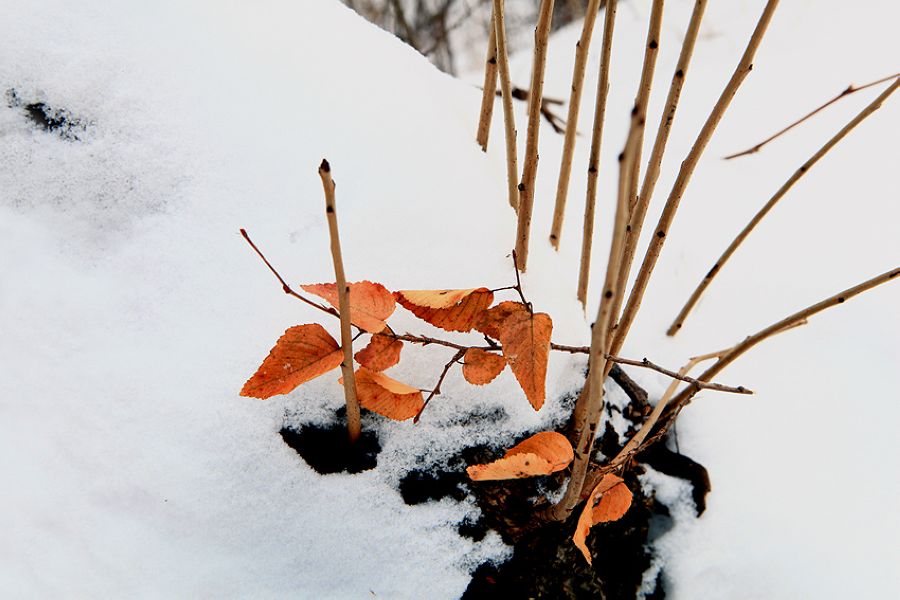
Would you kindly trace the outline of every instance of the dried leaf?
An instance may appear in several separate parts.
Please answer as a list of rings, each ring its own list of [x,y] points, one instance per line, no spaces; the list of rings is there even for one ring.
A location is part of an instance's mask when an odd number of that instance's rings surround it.
[[[522,302],[504,301],[497,305],[482,313],[475,325],[475,329],[496,340],[500,338],[500,327],[503,321],[513,313],[528,312],[527,308]]]
[[[565,469],[574,458],[574,453],[571,445],[566,437],[556,432],[549,431],[535,434],[507,451],[504,457],[490,463],[468,466],[467,471],[470,478],[475,481],[500,480],[545,475]]]
[[[343,355],[339,345],[329,333],[319,324],[307,324],[289,328],[279,339],[255,374],[246,382],[241,391],[240,395],[264,399],[276,395],[288,393],[300,385],[333,369],[341,364]]]
[[[483,291],[487,288],[471,288],[469,289],[427,290],[404,290],[397,292],[408,302],[414,305],[421,307],[440,309],[449,308],[459,303],[475,291]]]
[[[421,410],[424,404],[421,391],[389,377],[381,373],[373,371],[364,367],[360,367],[355,374],[357,394],[361,406],[389,418],[400,421],[412,418]],[[338,380],[343,384],[343,377]]]
[[[383,371],[395,365],[399,362],[401,351],[403,347],[403,342],[387,335],[374,334],[371,338],[367,346],[360,350],[355,355],[355,359],[363,366],[373,371]]]
[[[502,345],[502,351],[527,398],[535,410],[539,410],[544,403],[546,392],[546,378],[552,331],[552,321],[548,314],[542,313],[533,314],[517,310],[508,315],[502,322],[499,329],[499,339]]]
[[[462,370],[464,378],[470,383],[476,385],[483,385],[489,383],[500,374],[506,365],[506,361],[502,356],[476,348],[469,348],[464,355],[464,364]]]
[[[395,311],[395,301],[393,295],[381,284],[368,281],[348,283],[351,323],[370,333],[380,333],[386,326],[385,320]],[[310,284],[300,286],[303,290],[324,299],[335,308],[339,310],[339,297],[336,284],[332,283]]]
[[[424,293],[429,292],[420,290],[406,291],[400,291],[395,294],[396,301],[421,319],[437,327],[450,331],[467,332],[471,330],[484,311],[493,301],[493,294],[488,288],[479,288],[472,290],[442,290],[432,291],[432,297],[426,296],[426,301],[433,304],[439,301],[433,296],[448,291],[448,297],[452,293],[468,292],[457,302],[444,308],[435,308],[418,304],[414,299],[421,299]],[[411,291],[411,298],[406,295]]]
[[[592,491],[586,502],[577,524],[573,539],[574,544],[578,547],[589,564],[592,564],[592,559],[586,544],[586,539],[592,526],[598,523],[618,520],[626,513],[632,502],[632,493],[621,478],[612,474],[606,474]]]

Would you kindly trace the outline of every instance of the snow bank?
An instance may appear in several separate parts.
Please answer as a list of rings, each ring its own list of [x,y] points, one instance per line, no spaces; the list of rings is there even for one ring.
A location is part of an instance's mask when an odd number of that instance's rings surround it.
[[[581,358],[553,356],[547,407],[535,415],[507,373],[488,388],[469,388],[453,372],[419,426],[377,422],[384,449],[376,470],[356,476],[317,476],[276,435],[285,422],[322,422],[341,402],[341,390],[330,374],[286,397],[259,403],[236,394],[284,328],[321,317],[285,297],[236,233],[243,225],[292,283],[332,279],[317,166],[323,155],[333,163],[348,278],[373,278],[394,289],[509,285],[514,220],[506,205],[501,123],[495,119],[490,152],[483,156],[473,139],[481,93],[434,70],[423,58],[333,1],[103,3],[42,0],[0,5],[0,85],[21,99],[0,107],[0,251],[3,377],[0,381],[0,585],[13,596],[453,598],[463,593],[472,564],[507,552],[495,536],[477,544],[456,535],[454,527],[473,507],[446,502],[407,507],[394,487],[407,469],[444,460],[466,438],[501,443],[560,417],[559,396],[577,387]],[[898,467],[887,427],[898,410],[889,403],[898,358],[897,288],[877,291],[772,342],[727,372],[727,379],[758,390],[753,398],[703,397],[685,415],[679,430],[683,450],[710,468],[714,487],[706,516],[673,532],[664,558],[675,596],[772,597],[874,595],[897,586],[885,575],[900,527],[892,510]],[[898,112],[890,103],[830,155],[785,201],[728,266],[677,341],[659,335],[676,307],[727,240],[795,167],[870,97],[859,94],[758,156],[726,164],[714,158],[752,142],[845,86],[892,72],[884,45],[899,9],[882,5],[854,13],[809,2],[782,6],[750,77],[697,172],[626,353],[677,366],[689,355],[729,344],[776,318],[888,267],[896,260],[898,205],[886,193]],[[554,340],[584,344],[588,330],[574,296],[582,182],[575,176],[561,255],[545,245],[561,140],[544,131],[527,294],[555,320]],[[658,193],[667,192],[677,163],[736,60],[761,2],[710,6]],[[627,115],[635,84],[646,6],[628,2],[620,11],[610,116]],[[440,349],[407,348],[393,376],[427,388],[447,357]],[[546,94],[565,97],[576,30],[569,27],[553,40]],[[657,81],[668,81],[689,5],[683,0],[669,6]],[[39,103],[78,119],[77,140],[42,130],[26,117],[23,105]],[[504,411],[502,422],[480,429],[457,424],[461,413]],[[612,119],[604,151],[606,173],[624,138],[624,120]],[[606,177],[598,228],[606,236],[612,178]],[[398,311],[398,328],[430,332]],[[527,60],[513,64],[518,85],[527,82]],[[602,266],[609,238],[599,238],[594,261]],[[643,374],[642,382],[659,391],[663,381]],[[584,139],[575,172],[584,168]],[[590,99],[581,120],[589,128]]]

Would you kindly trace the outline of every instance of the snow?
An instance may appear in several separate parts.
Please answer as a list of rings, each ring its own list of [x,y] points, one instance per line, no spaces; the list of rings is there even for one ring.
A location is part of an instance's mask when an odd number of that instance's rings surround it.
[[[0,410],[0,587],[14,597],[157,597],[458,598],[474,565],[509,552],[495,535],[478,544],[457,535],[454,526],[476,510],[466,503],[403,504],[395,485],[408,469],[441,464],[464,443],[508,445],[520,432],[548,426],[563,416],[560,397],[578,387],[583,358],[553,356],[546,408],[533,412],[507,372],[487,388],[468,387],[454,371],[418,426],[367,419],[383,441],[377,469],[357,475],[316,475],[276,434],[285,423],[323,423],[343,401],[336,372],[264,403],[237,394],[283,329],[322,316],[284,296],[236,231],[244,226],[292,284],[332,279],[318,165],[325,156],[333,165],[347,277],[378,280],[393,289],[510,285],[514,219],[508,207],[499,105],[487,156],[473,142],[481,92],[434,70],[425,59],[336,2],[108,2],[0,2],[0,85],[28,101],[65,109],[87,125],[76,141],[34,128],[20,108],[0,106],[0,311],[2,322]],[[900,467],[889,424],[899,416],[893,399],[900,354],[897,285],[877,289],[771,341],[730,368],[721,379],[757,390],[752,398],[703,394],[678,422],[680,449],[709,468],[713,484],[707,512],[697,521],[684,514],[659,547],[673,598],[879,597],[900,585],[893,565],[900,525],[894,510]],[[716,158],[749,145],[847,86],[895,71],[888,47],[900,8],[880,2],[848,12],[836,1],[782,5],[749,77],[697,170],[624,354],[676,367],[695,354],[723,347],[807,304],[896,265],[900,210],[889,177],[897,160],[891,142],[900,120],[894,98],[824,159],[773,212],[723,271],[676,340],[661,335],[680,303],[731,237],[802,161],[878,92],[857,93],[756,156],[726,163]],[[585,344],[587,324],[574,298],[587,135],[581,137],[560,255],[545,244],[562,139],[544,129],[530,263],[523,282],[530,301],[554,317],[554,341]],[[763,2],[739,1],[710,5],[649,219],[652,224],[679,162],[733,67]],[[620,7],[594,264],[606,260],[613,169],[635,86],[648,7],[641,1]],[[650,115],[658,114],[691,3],[669,1]],[[565,98],[578,26],[569,26],[552,39],[545,94]],[[449,353],[408,347],[391,377],[429,387]],[[460,416],[503,409],[500,422],[464,427]],[[394,328],[427,334],[436,332],[398,309]],[[514,83],[527,83],[528,57],[520,54],[513,63]],[[652,392],[661,393],[665,379],[631,370]],[[658,477],[651,483],[675,499],[686,492]],[[582,131],[589,131],[591,93],[583,102]],[[596,43],[588,73],[597,73]]]

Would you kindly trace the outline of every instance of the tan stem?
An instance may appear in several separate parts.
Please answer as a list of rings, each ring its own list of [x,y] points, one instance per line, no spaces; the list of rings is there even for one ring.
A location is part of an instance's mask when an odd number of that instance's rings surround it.
[[[579,274],[577,289],[577,298],[585,308],[588,287],[591,258],[599,166],[606,106],[609,87],[609,75],[613,35],[618,0],[608,0],[606,4],[600,66],[589,159]]]
[[[704,277],[696,288],[667,331],[667,335],[673,336],[680,330],[689,314],[705,290],[729,259],[760,222],[787,193],[815,164],[860,123],[880,108],[883,103],[900,85],[900,76],[887,89],[868,105],[827,142],[810,158],[794,172],[791,176],[756,214],[738,235],[734,239]]]
[[[519,271],[526,272],[534,196],[534,191],[538,162],[538,147],[546,56],[554,3],[554,0],[542,0],[538,22],[535,32],[535,48],[532,69],[531,86],[528,99],[528,120],[525,159],[519,190],[518,222],[515,248],[519,259]]]
[[[694,171],[718,124],[724,115],[738,89],[753,67],[752,62],[778,4],[778,0],[768,0],[766,5],[746,48],[735,70],[707,119],[686,158],[682,163],[677,177],[656,227],[624,309],[614,337],[611,353],[616,354],[624,342],[639,308],[651,276],[679,205]]]
[[[482,102],[476,138],[483,151],[487,151],[488,142],[497,83],[497,52],[496,29],[493,25],[494,19],[492,14],[492,26],[490,30],[485,68]]]
[[[590,0],[587,9],[580,38],[576,44],[575,57],[564,143],[553,218],[550,235],[550,241],[554,248],[558,249],[559,245],[571,173],[572,161],[574,153],[578,122],[586,65],[595,23],[601,0]]]
[[[512,98],[512,90],[506,41],[505,8],[505,0],[493,0],[493,25],[496,37],[498,60],[498,66],[504,118],[507,165],[508,200],[513,209],[517,209],[519,198],[517,180],[518,175],[517,158],[517,136]]]
[[[623,259],[618,282],[619,287],[624,289],[630,274],[645,218],[658,178],[669,135],[676,113],[682,89],[685,81],[706,5],[706,0],[696,0],[692,14],[672,79],[664,108],[639,194],[630,218],[629,231],[626,236]],[[617,318],[620,307],[616,307]]]
[[[332,178],[330,166],[327,160],[323,159],[318,171],[322,181],[325,195],[326,214],[329,230],[339,303],[341,342],[344,357],[341,366],[347,411],[348,430],[350,441],[354,442],[359,438],[361,430],[360,415],[360,406],[357,398],[353,365],[353,356],[349,301],[349,288],[347,284],[343,266],[337,221],[335,198],[335,184]]]
[[[620,159],[618,195],[614,226],[602,296],[592,331],[591,350],[589,357],[589,370],[584,393],[577,403],[573,419],[576,424],[574,451],[575,456],[569,481],[563,498],[549,510],[548,516],[555,520],[565,520],[579,502],[592,453],[593,445],[603,406],[603,384],[606,373],[609,339],[608,334],[611,321],[611,310],[616,295],[623,292],[615,288],[627,220],[628,202],[628,175],[632,167],[632,161],[637,160],[634,130],[632,130]]]
[[[900,279],[900,266],[894,268],[855,286],[838,293],[815,304],[802,309],[746,338],[723,354],[720,358],[697,378],[702,381],[710,381],[719,373],[743,354],[766,339],[787,330],[820,312],[837,305],[842,304],[853,297],[877,286],[892,280]],[[698,390],[693,387],[689,387],[684,390],[670,402],[671,410],[677,411],[691,400]]]
[[[610,312],[611,328],[615,325],[624,298],[624,291],[630,267],[630,263],[626,265],[625,261],[630,239],[637,237],[638,233],[631,226],[631,218],[638,200],[638,181],[644,134],[646,126],[646,115],[659,47],[660,35],[664,4],[663,0],[653,0],[645,45],[645,51],[639,86],[632,112],[630,127],[634,139],[636,160],[632,161],[631,170],[628,175],[628,214],[629,224],[626,228],[624,242],[621,249],[622,255],[618,262],[620,268],[616,275],[617,279],[616,288],[623,290],[622,294],[617,295]],[[607,374],[611,365],[607,364]]]

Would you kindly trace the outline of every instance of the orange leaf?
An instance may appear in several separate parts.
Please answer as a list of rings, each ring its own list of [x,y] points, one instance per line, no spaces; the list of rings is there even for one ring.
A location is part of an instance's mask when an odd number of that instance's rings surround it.
[[[483,385],[491,382],[506,367],[506,362],[504,358],[494,353],[485,351],[477,348],[469,348],[464,355],[464,364],[462,370],[464,378],[470,383],[476,385]]]
[[[362,367],[356,371],[355,376],[358,398],[361,406],[392,419],[401,421],[412,418],[421,410],[424,404],[421,391],[391,378],[381,373]],[[343,377],[338,381],[343,384]]]
[[[288,393],[300,385],[333,369],[341,364],[343,356],[341,349],[332,336],[319,324],[307,324],[289,328],[279,339],[255,374],[246,382],[241,391],[240,395],[264,399],[276,395]]]
[[[527,312],[527,307],[523,304],[519,302],[509,301],[504,301],[497,305],[482,313],[474,328],[494,339],[499,339],[500,333],[500,327],[503,321],[512,314],[524,311]]]
[[[356,353],[355,358],[361,365],[373,371],[383,371],[395,365],[399,362],[401,352],[403,345],[402,341],[396,339],[389,336],[374,334],[371,338],[367,346]]]
[[[499,339],[502,345],[502,351],[525,394],[535,410],[539,410],[544,403],[546,392],[545,385],[552,330],[552,320],[546,313],[531,314],[526,311],[517,310],[508,315],[501,323],[499,331]]]
[[[349,292],[350,317],[353,324],[370,333],[380,333],[386,326],[385,320],[395,311],[395,302],[392,294],[382,284],[366,281],[348,284]],[[299,286],[307,292],[323,298],[335,308],[339,310],[339,297],[336,284],[332,283],[303,285]]]
[[[486,288],[471,288],[469,289],[427,290],[404,290],[397,293],[403,296],[406,301],[416,306],[439,309],[449,308],[459,303],[475,291],[485,291]]]
[[[484,311],[493,302],[493,294],[488,288],[478,288],[470,290],[445,290],[425,291],[421,290],[399,291],[395,293],[396,301],[421,319],[440,328],[450,331],[467,332],[471,330]],[[428,305],[446,303],[456,297],[460,297],[457,301],[444,307],[433,307]],[[425,305],[417,303],[425,301]]]
[[[626,513],[632,502],[632,493],[621,478],[612,474],[606,474],[592,491],[579,518],[573,538],[574,543],[582,553],[588,562],[592,565],[592,559],[586,544],[586,539],[592,526],[598,523],[618,520]]]
[[[475,481],[498,480],[529,477],[539,475],[545,475],[565,469],[574,458],[574,453],[571,445],[566,437],[556,432],[549,431],[535,434],[507,451],[504,457],[490,463],[468,466],[467,471],[470,478]]]

